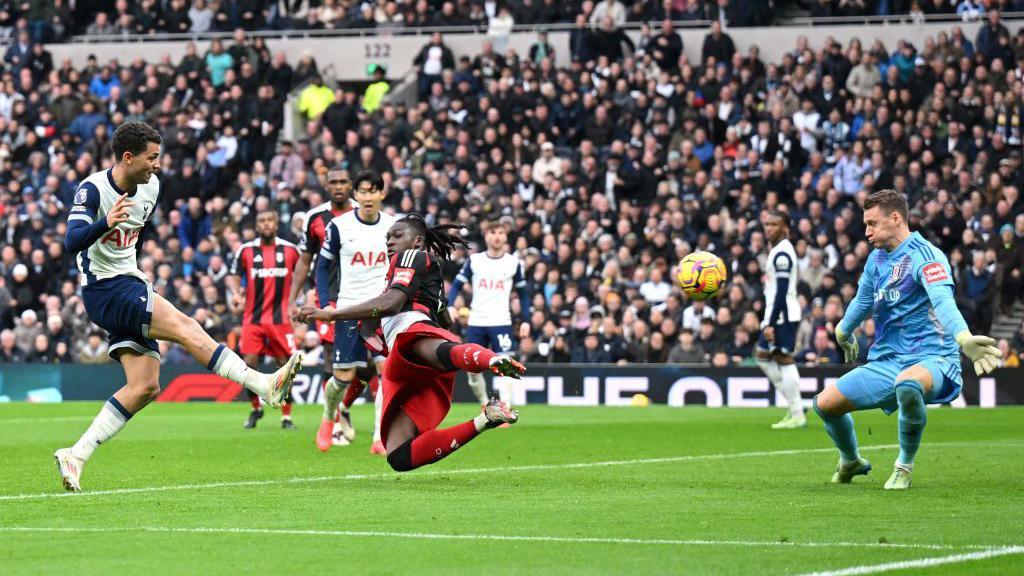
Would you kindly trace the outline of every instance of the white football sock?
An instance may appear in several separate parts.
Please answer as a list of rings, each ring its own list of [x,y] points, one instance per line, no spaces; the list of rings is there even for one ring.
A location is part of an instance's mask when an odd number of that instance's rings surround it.
[[[131,415],[122,414],[123,407],[112,396],[103,406],[87,430],[71,449],[72,455],[83,460],[88,460],[98,446],[114,437],[127,422]],[[116,402],[116,405],[111,402]]]
[[[487,403],[488,399],[486,381],[484,378],[482,373],[467,373],[469,386],[480,404],[482,405]]]
[[[512,393],[512,385],[505,385],[514,381],[511,377],[494,375],[492,379],[492,385],[495,391],[495,393],[499,395],[499,399],[505,403],[510,409],[513,404],[511,399]]]
[[[756,362],[758,366],[774,386],[778,387],[782,379],[782,376],[779,365],[775,361],[758,358],[757,357]]]
[[[349,383],[337,380],[333,375],[328,381],[324,389],[324,406],[323,419],[332,421],[334,420],[339,406]]]
[[[383,394],[382,383],[379,383],[374,402],[375,407],[373,441],[377,442],[381,441],[381,422],[383,406]]]
[[[257,394],[261,399],[265,399],[270,390],[269,376],[249,367],[236,353],[221,344],[214,353],[207,368],[220,376],[239,384]]]
[[[796,364],[787,364],[779,366],[779,370],[781,374],[781,382],[777,385],[788,403],[790,415],[794,418],[799,419],[805,418],[803,408],[801,394],[799,390],[799,373]]]
[[[487,428],[488,420],[485,414],[482,413],[473,418],[474,425],[478,433],[483,431]]]

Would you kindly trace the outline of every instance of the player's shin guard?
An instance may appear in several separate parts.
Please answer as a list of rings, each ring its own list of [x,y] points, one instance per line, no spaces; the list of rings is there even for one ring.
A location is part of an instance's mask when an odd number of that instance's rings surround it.
[[[387,459],[393,469],[400,472],[407,471],[441,460],[478,435],[479,431],[475,420],[470,420],[458,425],[443,429],[437,429],[425,432],[388,454]]]
[[[375,407],[374,412],[374,423],[373,442],[381,442],[381,422],[383,407],[383,391],[379,386],[377,392],[374,396],[374,403]]]
[[[133,415],[115,398],[111,396],[104,405],[87,430],[71,449],[72,455],[83,460],[88,460],[98,446],[114,437]]]
[[[490,361],[496,354],[490,350],[479,345],[470,343],[464,344],[457,344],[446,342],[437,347],[437,358],[449,371],[462,370],[473,373],[478,373],[488,370]]]
[[[234,352],[221,343],[215,350],[207,366],[208,370],[212,371],[222,377],[232,381],[261,396],[265,396],[270,392],[267,376],[247,366],[243,360]]]
[[[817,397],[813,402],[813,409],[823,421],[825,428],[841,455],[841,459],[845,462],[853,462],[860,458],[857,446],[857,440],[852,416],[848,413],[839,416],[831,415],[820,410],[817,403]]]
[[[468,382],[471,390],[481,405],[486,404],[488,398],[486,381],[481,373],[468,373]]]
[[[921,385],[915,380],[906,380],[895,384],[895,393],[899,407],[898,420],[898,441],[900,449],[896,465],[906,469],[911,469],[921,441],[922,436],[927,420],[927,411]]]

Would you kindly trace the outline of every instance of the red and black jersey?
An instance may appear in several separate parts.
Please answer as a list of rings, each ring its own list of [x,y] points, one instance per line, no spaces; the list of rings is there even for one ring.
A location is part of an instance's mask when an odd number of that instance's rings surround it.
[[[230,274],[243,276],[243,281],[246,286],[246,299],[243,317],[243,324],[263,324],[274,325],[291,324],[288,315],[289,301],[294,267],[299,258],[299,250],[294,244],[276,237],[273,244],[265,245],[258,240],[244,244],[237,250],[230,270]]]
[[[325,241],[327,226],[333,218],[354,209],[351,204],[343,210],[333,210],[331,202],[326,202],[309,211],[303,233],[298,246],[299,251],[313,254],[313,259],[311,265],[311,270],[316,270],[316,260]],[[328,293],[334,295],[338,294],[340,287],[340,274],[338,261],[330,263],[330,275],[331,281]]]
[[[432,321],[445,328],[450,324],[450,319],[446,311],[446,300],[440,259],[422,250],[407,250],[393,256],[387,275],[387,289],[396,289],[405,293],[408,298],[400,312],[417,311],[427,315]]]

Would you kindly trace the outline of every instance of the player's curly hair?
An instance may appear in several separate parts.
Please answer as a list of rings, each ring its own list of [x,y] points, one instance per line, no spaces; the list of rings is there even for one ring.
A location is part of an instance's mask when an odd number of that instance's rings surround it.
[[[111,145],[116,161],[120,162],[125,152],[130,152],[134,155],[139,155],[145,152],[149,142],[161,144],[162,140],[158,131],[147,123],[135,121],[129,121],[120,125],[115,131],[111,140]]]
[[[444,259],[449,259],[453,250],[459,246],[468,248],[466,241],[456,233],[450,232],[469,228],[460,224],[448,224],[429,227],[423,217],[418,214],[410,214],[397,221],[406,225],[413,230],[413,233],[424,238],[424,245],[426,250]]]

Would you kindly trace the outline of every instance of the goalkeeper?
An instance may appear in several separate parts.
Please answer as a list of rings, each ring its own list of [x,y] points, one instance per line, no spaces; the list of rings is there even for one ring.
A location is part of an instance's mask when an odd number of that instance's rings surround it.
[[[898,410],[898,433],[899,455],[885,489],[909,489],[912,469],[926,423],[926,405],[948,403],[959,396],[961,388],[961,350],[973,362],[974,370],[981,376],[997,367],[1000,354],[990,337],[971,334],[954,301],[952,273],[946,256],[917,232],[911,233],[907,223],[908,204],[901,194],[891,189],[869,194],[864,203],[865,237],[875,249],[869,255],[854,298],[836,329],[836,337],[848,363],[856,360],[859,349],[853,332],[873,310],[877,336],[867,355],[868,363],[848,372],[833,386],[828,386],[813,400],[815,409],[841,455],[832,483],[849,483],[854,476],[869,473],[872,464],[859,456],[851,411],[880,407],[887,415]]]

